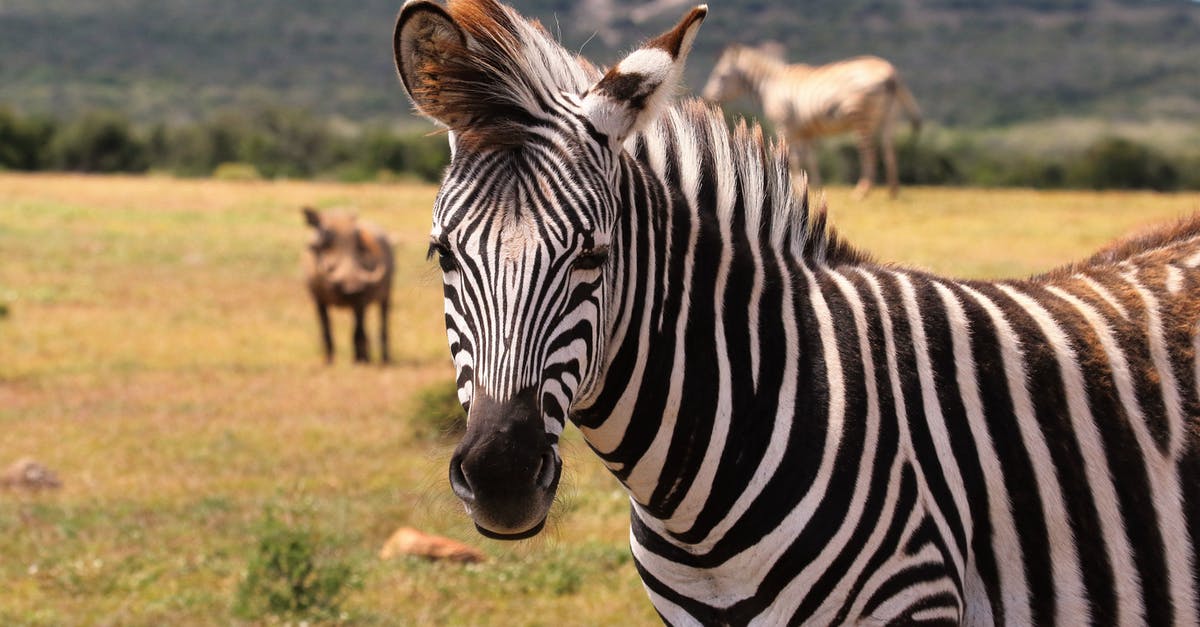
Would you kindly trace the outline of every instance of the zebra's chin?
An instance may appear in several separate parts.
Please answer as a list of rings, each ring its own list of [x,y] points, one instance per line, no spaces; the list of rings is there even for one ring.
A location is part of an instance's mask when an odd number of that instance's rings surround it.
[[[501,533],[490,530],[477,523],[475,525],[477,531],[482,535],[491,539],[507,541],[516,541],[531,538],[539,534],[545,526],[546,518],[542,518],[542,520],[526,531],[515,533]]]

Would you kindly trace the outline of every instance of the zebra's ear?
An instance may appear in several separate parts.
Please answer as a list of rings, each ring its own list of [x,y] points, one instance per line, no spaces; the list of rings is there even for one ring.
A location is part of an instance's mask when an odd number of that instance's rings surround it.
[[[439,70],[446,65],[446,59],[464,50],[467,45],[467,36],[450,15],[440,5],[428,0],[409,0],[402,8],[396,23],[393,40],[394,55],[396,67],[405,88],[419,112],[449,127],[455,127],[455,120],[451,112],[453,108],[443,101],[439,81]]]
[[[707,13],[707,5],[700,5],[693,9],[671,30],[647,42],[644,46],[630,54],[612,68],[584,95],[583,104],[586,114],[594,127],[618,145],[632,134],[648,126],[665,108],[680,79],[686,57],[693,43],[700,25]]]

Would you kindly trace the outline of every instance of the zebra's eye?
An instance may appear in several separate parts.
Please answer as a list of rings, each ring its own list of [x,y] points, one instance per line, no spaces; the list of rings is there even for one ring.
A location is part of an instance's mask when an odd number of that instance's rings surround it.
[[[599,268],[607,261],[609,252],[607,246],[599,246],[594,248],[582,251],[575,259],[572,264],[572,268],[576,270],[594,270]]]
[[[430,244],[427,254],[426,259],[430,261],[436,254],[440,266],[443,272],[448,272],[456,270],[457,266],[452,253],[447,247],[439,243],[434,242]]]

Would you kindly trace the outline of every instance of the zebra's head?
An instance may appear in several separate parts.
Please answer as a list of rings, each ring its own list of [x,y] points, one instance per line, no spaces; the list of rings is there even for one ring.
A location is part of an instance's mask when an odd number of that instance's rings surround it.
[[[747,60],[759,61],[782,62],[782,51],[771,44],[758,48],[751,48],[738,44],[734,44],[725,48],[714,67],[701,94],[704,99],[716,103],[725,103],[754,93],[754,87],[751,75],[745,66]]]
[[[667,104],[706,8],[694,8],[676,27],[635,51],[605,74],[563,49],[542,27],[493,0],[451,0],[446,8],[427,0],[409,0],[398,17],[393,43],[399,75],[418,111],[450,130],[452,158],[434,207],[430,246],[443,271],[446,328],[457,377],[459,399],[468,415],[468,429],[450,461],[450,482],[483,535],[503,539],[531,537],[542,528],[561,475],[558,439],[573,408],[588,402],[603,375],[611,302],[621,250],[616,234],[621,214],[620,172],[625,140],[652,122]]]

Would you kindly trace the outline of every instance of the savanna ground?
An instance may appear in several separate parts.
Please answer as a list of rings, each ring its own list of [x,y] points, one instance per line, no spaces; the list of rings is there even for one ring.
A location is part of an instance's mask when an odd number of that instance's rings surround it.
[[[440,277],[424,257],[433,186],[409,185],[182,181],[169,179],[2,175],[0,179],[0,302],[9,312],[0,319],[0,467],[29,455],[60,472],[63,489],[38,495],[0,491],[0,624],[228,624],[240,621],[232,609],[266,515],[317,532],[322,557],[351,566],[353,585],[334,619],[357,624],[652,624],[656,622],[627,553],[627,499],[571,429],[567,437],[564,486],[547,534],[515,546],[477,537],[448,490],[444,474],[452,443],[430,435],[417,403],[421,391],[451,378],[440,314]],[[887,259],[968,277],[1024,276],[1076,258],[1133,227],[1200,210],[1200,195],[1108,194],[906,188],[897,202],[881,194],[857,204],[840,187],[829,192],[833,221],[848,239]],[[300,281],[298,256],[307,237],[298,209],[303,204],[353,207],[394,234],[398,259],[391,368],[350,366],[348,317],[334,317],[339,360],[332,368],[321,364],[314,314]],[[476,544],[491,556],[487,563],[469,566],[410,560],[380,562],[376,553],[393,528],[406,524]]]

